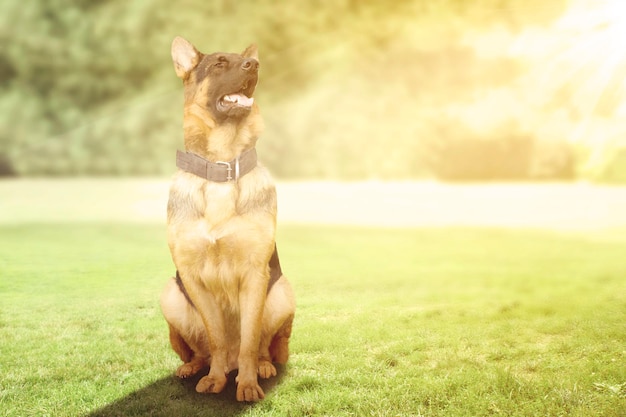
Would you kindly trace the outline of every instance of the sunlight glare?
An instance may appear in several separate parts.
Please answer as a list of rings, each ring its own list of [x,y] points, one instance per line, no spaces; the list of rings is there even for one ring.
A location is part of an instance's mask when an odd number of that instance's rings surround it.
[[[521,87],[535,115],[533,120],[538,130],[550,131],[550,126],[563,126],[563,114],[568,128],[565,132],[565,139],[590,150],[582,171],[591,172],[604,165],[603,161],[610,159],[615,150],[626,147],[626,50],[626,2],[619,0],[572,0],[565,14],[549,27],[526,29],[518,37],[509,50],[510,55],[527,63],[530,70]]]
[[[546,101],[553,100],[557,97],[562,97],[563,102],[559,104],[569,108],[579,122],[587,123],[595,117],[612,117],[617,109],[623,104],[626,85],[626,50],[623,45],[626,38],[626,2],[619,0],[592,1],[588,0],[578,0],[572,2],[568,12],[549,29],[547,33],[541,33],[538,38],[534,33],[523,34],[516,52],[535,61],[536,68],[532,77],[539,82],[538,94]]]

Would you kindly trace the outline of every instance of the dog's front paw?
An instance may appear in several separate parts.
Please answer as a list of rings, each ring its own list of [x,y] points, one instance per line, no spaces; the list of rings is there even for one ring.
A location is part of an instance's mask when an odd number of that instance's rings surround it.
[[[258,401],[264,398],[265,396],[264,392],[258,383],[255,376],[254,380],[246,381],[242,381],[237,378],[237,393],[236,395],[237,401],[242,401],[251,402]]]
[[[209,374],[201,379],[196,386],[196,391],[200,393],[218,393],[222,391],[226,385],[227,379],[225,375],[220,378],[219,376],[212,376]]]
[[[271,362],[271,361],[263,359],[259,359],[258,366],[258,374],[261,378],[266,379],[277,375],[277,372],[275,367]]]

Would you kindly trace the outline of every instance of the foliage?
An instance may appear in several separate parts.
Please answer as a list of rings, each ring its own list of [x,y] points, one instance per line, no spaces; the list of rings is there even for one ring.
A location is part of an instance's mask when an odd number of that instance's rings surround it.
[[[617,143],[612,146],[605,148],[603,152],[596,152],[594,156],[587,156],[586,159],[592,161],[584,167],[585,171],[584,174],[588,177],[595,180],[611,184],[624,184],[626,181],[626,145]],[[584,152],[589,150],[583,149],[579,152]]]
[[[520,130],[513,122],[499,126],[488,136],[480,135],[468,129],[463,129],[448,123],[440,126],[438,130],[439,134],[423,141],[424,148],[421,153],[423,161],[438,178],[450,181],[461,181],[526,180],[530,179],[537,180],[570,180],[574,178],[575,161],[572,146],[564,141],[542,141]]]
[[[608,182],[615,183],[626,183],[626,148],[622,148],[613,152],[611,159],[602,175],[602,179]]]
[[[442,178],[469,179],[533,178],[531,162],[542,156],[539,144],[547,138],[541,132],[485,126],[479,130],[468,126],[467,117],[454,113],[454,107],[474,108],[486,96],[518,81],[527,70],[520,61],[508,55],[484,56],[467,39],[467,35],[493,27],[504,27],[511,34],[530,26],[547,25],[565,10],[565,0],[517,2],[510,0],[361,2],[339,1],[273,3],[269,0],[168,2],[164,0],[58,0],[25,3],[17,0],[4,0],[0,6],[0,39],[5,46],[0,52],[0,153],[6,166],[21,175],[155,175],[172,173],[174,150],[182,145],[181,122],[182,93],[179,80],[174,76],[168,50],[173,36],[184,35],[202,50],[241,50],[251,42],[259,43],[262,67],[261,82],[257,96],[268,124],[260,145],[262,158],[275,174],[282,177],[385,178],[412,178],[436,175]],[[474,168],[457,165],[475,159],[467,155],[489,155],[488,162]],[[499,102],[488,105],[496,124],[500,123]],[[570,177],[555,168],[543,174],[549,178]],[[475,172],[491,164],[489,172]]]
[[[194,416],[357,415],[502,416],[557,415],[616,416],[626,413],[623,388],[626,378],[623,362],[625,337],[623,235],[618,231],[601,231],[591,237],[574,234],[480,229],[360,229],[341,227],[281,226],[278,236],[283,266],[295,286],[298,305],[289,363],[278,378],[265,385],[267,398],[254,406],[234,402],[234,380],[221,395],[197,395],[192,382],[181,383],[172,374],[179,361],[168,345],[167,328],[158,308],[158,294],[173,270],[160,225],[78,223],[3,225],[0,229],[0,265],[2,269],[0,317],[0,405],[4,416],[46,415],[63,416]]]
[[[519,180],[528,178],[534,142],[532,137],[516,134],[514,129],[506,126],[490,138],[476,137],[470,132],[454,137],[454,130],[452,134],[445,130],[452,130],[447,126],[441,126],[442,134],[437,136],[427,154],[430,158],[430,164],[434,173],[440,178],[447,180],[495,180],[500,179]]]

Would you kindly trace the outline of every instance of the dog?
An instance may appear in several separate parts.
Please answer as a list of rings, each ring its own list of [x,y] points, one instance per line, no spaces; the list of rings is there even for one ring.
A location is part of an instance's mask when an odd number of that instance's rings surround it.
[[[275,186],[266,168],[257,163],[255,145],[264,125],[253,96],[258,80],[258,48],[253,44],[242,53],[221,53],[203,54],[185,39],[178,37],[173,40],[171,53],[176,73],[184,82],[184,151],[177,154],[178,171],[172,179],[167,210],[167,239],[173,261],[177,270],[176,277],[169,280],[160,298],[161,309],[168,324],[170,344],[184,363],[175,372],[179,378],[189,378],[208,365],[210,371],[198,381],[196,391],[203,393],[218,393],[222,391],[232,370],[238,369],[236,397],[238,401],[257,401],[265,397],[257,379],[274,377],[277,372],[273,363],[285,364],[289,355],[289,343],[295,311],[294,293],[287,279],[282,275],[275,242],[277,202]]]

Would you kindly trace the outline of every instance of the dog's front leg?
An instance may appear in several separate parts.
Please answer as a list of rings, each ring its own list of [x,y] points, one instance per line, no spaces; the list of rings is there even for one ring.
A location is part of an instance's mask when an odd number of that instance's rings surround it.
[[[268,267],[261,267],[256,270],[248,272],[242,281],[239,297],[241,330],[241,342],[238,360],[239,368],[237,379],[237,401],[257,401],[264,398],[264,393],[257,380],[257,372],[259,348],[262,326],[262,319],[269,275]]]
[[[196,387],[196,392],[207,393],[218,393],[222,391],[227,381],[227,375],[229,371],[228,364],[228,352],[226,340],[225,322],[222,310],[213,294],[209,292],[203,291],[202,284],[197,280],[191,279],[184,282],[192,301],[200,314],[207,333],[209,346],[210,360],[210,370],[208,375],[201,378]]]

